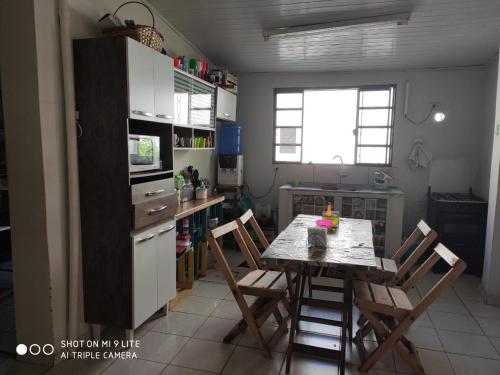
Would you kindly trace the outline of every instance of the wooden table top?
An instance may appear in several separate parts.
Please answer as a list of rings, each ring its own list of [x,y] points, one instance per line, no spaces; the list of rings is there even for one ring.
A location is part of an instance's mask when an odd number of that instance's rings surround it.
[[[315,221],[322,218],[318,216],[306,215],[298,215],[286,229],[279,234],[262,255],[262,260],[269,264],[278,263],[306,263],[319,266],[340,266],[361,269],[369,269],[376,268],[375,255],[373,245],[372,225],[370,220],[344,218],[340,218],[339,226],[334,234],[327,234],[328,244],[327,249],[313,248],[308,248],[307,241],[307,228],[316,226]]]
[[[207,199],[193,200],[181,203],[178,205],[177,210],[175,214],[175,220],[182,219],[204,209],[221,202],[225,200],[224,195],[219,195],[215,196],[209,197]]]

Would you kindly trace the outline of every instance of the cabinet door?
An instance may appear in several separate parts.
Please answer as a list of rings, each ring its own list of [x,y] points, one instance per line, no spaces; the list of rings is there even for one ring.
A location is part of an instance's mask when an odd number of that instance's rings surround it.
[[[154,112],[154,83],[153,60],[153,50],[150,48],[134,40],[127,38],[128,77],[129,99],[129,109],[131,118],[143,120],[153,120]]]
[[[157,311],[157,274],[156,270],[157,254],[157,231],[149,231],[134,237],[133,256],[134,261],[133,266],[133,322],[134,329],[136,328]]]
[[[189,125],[189,109],[190,97],[192,93],[192,79],[181,73],[175,70],[174,75],[174,125]]]
[[[157,298],[158,301],[157,310],[164,306],[175,297],[176,293],[176,238],[175,221],[170,221],[158,229],[157,254],[157,273],[158,277]]]
[[[190,105],[190,124],[194,126],[199,126],[215,128],[215,118],[214,114],[215,100],[215,89],[197,80],[193,80],[193,87]]]
[[[217,118],[224,120],[231,121],[236,121],[236,111],[237,97],[236,95],[218,87],[217,90],[217,105],[216,114]]]
[[[172,58],[157,52],[153,52],[154,72],[154,108],[156,121],[160,122],[173,123],[174,115],[174,81],[173,62]]]

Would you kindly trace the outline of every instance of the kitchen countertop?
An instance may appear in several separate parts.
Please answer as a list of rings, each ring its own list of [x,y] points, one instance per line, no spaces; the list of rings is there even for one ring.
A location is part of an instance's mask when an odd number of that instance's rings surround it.
[[[206,199],[196,200],[192,200],[178,204],[177,211],[175,215],[175,221],[189,216],[194,213],[202,210],[221,202],[225,199],[224,195],[219,195],[210,197]]]
[[[298,191],[312,191],[337,193],[348,194],[366,194],[389,195],[403,195],[404,193],[400,189],[393,187],[386,190],[379,190],[370,185],[366,185],[344,184],[340,185],[338,189],[324,188],[320,186],[327,185],[334,185],[336,184],[328,183],[323,184],[319,183],[305,183],[301,185],[296,187],[295,187],[290,184],[287,184],[280,187],[280,189]]]

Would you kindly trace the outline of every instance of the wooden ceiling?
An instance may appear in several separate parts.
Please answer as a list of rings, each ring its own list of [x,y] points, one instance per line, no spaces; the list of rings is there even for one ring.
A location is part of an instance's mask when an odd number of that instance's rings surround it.
[[[154,7],[213,62],[234,72],[350,71],[355,70],[375,70],[480,65],[488,62],[498,51],[500,40],[500,0],[267,0],[148,0]],[[411,18],[407,25],[386,24],[351,26],[328,31],[291,37],[277,38],[264,41],[262,34],[264,28],[280,27],[356,17],[378,13],[390,12],[411,10]]]

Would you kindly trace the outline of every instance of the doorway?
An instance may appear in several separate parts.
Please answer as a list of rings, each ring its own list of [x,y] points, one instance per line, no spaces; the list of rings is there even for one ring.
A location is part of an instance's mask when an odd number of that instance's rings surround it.
[[[0,91],[0,352],[15,353],[15,349],[17,344],[16,336],[13,285],[11,238],[8,191],[6,154],[5,145],[5,132],[1,88]]]

